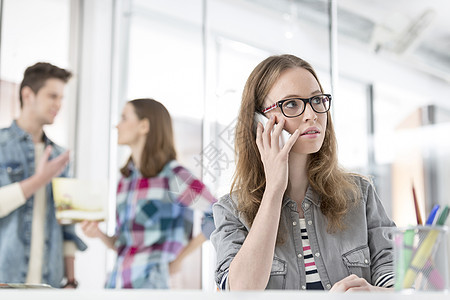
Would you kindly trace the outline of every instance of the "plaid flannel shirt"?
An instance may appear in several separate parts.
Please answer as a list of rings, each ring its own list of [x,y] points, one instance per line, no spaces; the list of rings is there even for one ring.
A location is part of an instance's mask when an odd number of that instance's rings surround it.
[[[117,261],[106,285],[109,288],[168,288],[168,263],[174,260],[189,240],[192,229],[192,209],[198,209],[205,212],[206,221],[212,223],[211,210],[212,205],[216,200],[203,183],[177,162],[174,160],[167,163],[157,176],[150,178],[143,178],[139,171],[130,163],[131,176],[120,178],[117,191],[116,234]]]

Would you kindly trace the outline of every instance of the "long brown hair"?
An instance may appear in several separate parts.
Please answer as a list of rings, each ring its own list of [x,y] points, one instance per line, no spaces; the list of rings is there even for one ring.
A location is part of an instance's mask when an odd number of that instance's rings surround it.
[[[238,207],[250,224],[252,224],[260,205],[265,188],[265,175],[263,166],[256,143],[256,134],[253,128],[254,112],[262,110],[264,101],[270,90],[278,79],[283,71],[291,68],[300,67],[310,72],[316,79],[323,93],[323,89],[313,68],[309,63],[293,55],[270,56],[260,63],[250,75],[244,88],[238,121],[236,126],[235,143],[236,167],[230,192],[236,191],[238,198]],[[307,166],[307,173],[309,184],[321,197],[320,207],[323,214],[327,217],[328,223],[327,231],[332,232],[344,229],[343,219],[350,206],[349,195],[358,196],[357,187],[352,179],[354,174],[348,173],[339,167],[337,157],[337,144],[330,112],[327,112],[327,123],[325,135],[322,147],[318,152],[309,155]]]
[[[132,105],[139,120],[147,119],[149,122],[149,130],[141,157],[140,172],[144,178],[148,178],[156,176],[169,161],[176,159],[176,152],[174,144],[171,116],[163,104],[153,99],[147,98],[137,99],[128,102]],[[127,165],[133,160],[131,156],[125,166],[120,169],[121,173],[126,177],[130,176],[130,170]]]

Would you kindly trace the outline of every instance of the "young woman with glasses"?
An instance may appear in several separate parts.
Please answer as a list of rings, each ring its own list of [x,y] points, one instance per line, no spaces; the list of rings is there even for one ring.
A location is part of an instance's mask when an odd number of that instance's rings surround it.
[[[216,229],[210,237],[217,252],[216,282],[221,289],[241,290],[278,289],[320,289],[337,291],[382,290],[393,286],[393,258],[390,232],[395,225],[388,217],[371,183],[362,177],[345,171],[337,164],[337,145],[330,112],[332,97],[324,92],[315,72],[309,63],[292,55],[281,55],[268,57],[253,70],[245,86],[236,131],[235,142],[237,163],[230,194],[223,196],[213,208]],[[263,113],[269,120],[265,128],[260,122],[254,130],[254,113]],[[279,140],[282,130],[288,131],[291,135],[284,145],[280,147]]]
[[[117,251],[117,259],[106,286],[108,288],[132,288],[165,289],[169,287],[169,274],[177,271],[182,260],[205,240],[214,228],[211,212],[211,205],[216,201],[205,185],[188,170],[176,161],[171,118],[166,108],[159,102],[152,99],[137,99],[128,102],[123,109],[121,120],[117,126],[118,132],[118,144],[130,146],[131,155],[127,163],[121,170],[121,176],[117,190],[116,231],[114,236],[108,236],[99,229],[97,222],[87,221],[82,222],[82,229],[87,236],[99,238],[110,248]],[[192,232],[192,208],[203,210],[205,215],[202,225],[202,233],[193,239],[189,239]]]

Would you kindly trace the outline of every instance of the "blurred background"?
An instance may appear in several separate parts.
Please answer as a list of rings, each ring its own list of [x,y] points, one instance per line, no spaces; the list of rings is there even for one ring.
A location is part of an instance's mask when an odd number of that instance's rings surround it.
[[[414,185],[423,219],[435,204],[450,204],[450,20],[446,17],[450,11],[450,1],[443,0],[204,0],[0,0],[1,35],[0,40],[0,127],[8,126],[19,113],[18,88],[26,67],[38,61],[47,61],[73,71],[75,75],[68,85],[63,106],[55,124],[46,128],[47,134],[58,143],[72,150],[72,173],[76,178],[109,181],[109,221],[102,225],[111,235],[114,230],[115,192],[119,168],[130,153],[117,147],[115,126],[126,101],[141,97],[151,97],[163,103],[172,115],[180,161],[204,181],[218,198],[229,191],[231,177],[234,170],[233,131],[246,78],[260,61],[272,54],[292,53],[308,61],[315,67],[325,91],[333,94],[332,112],[338,138],[340,162],[345,168],[370,176],[388,213],[399,226],[413,225],[415,221],[412,191]],[[115,254],[98,241],[85,238],[90,248],[85,252],[76,254],[76,276],[82,289],[102,288],[114,261]],[[213,290],[214,249],[208,242],[185,262],[182,272],[173,278],[173,288]]]

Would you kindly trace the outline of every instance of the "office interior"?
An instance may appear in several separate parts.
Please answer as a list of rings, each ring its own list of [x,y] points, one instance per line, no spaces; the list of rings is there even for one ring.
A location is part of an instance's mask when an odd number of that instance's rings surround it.
[[[115,192],[119,169],[129,154],[126,149],[117,146],[116,125],[125,102],[136,98],[151,97],[163,103],[172,115],[179,160],[204,181],[217,198],[229,192],[234,165],[233,131],[245,82],[252,69],[263,59],[272,54],[291,53],[307,60],[314,66],[326,92],[333,94],[332,111],[339,147],[339,158],[342,166],[371,178],[388,213],[399,226],[416,225],[412,191],[414,185],[423,219],[435,204],[450,205],[450,57],[450,24],[446,14],[450,11],[450,3],[446,0],[276,0],[1,0],[0,70],[0,127],[7,127],[19,113],[18,86],[26,67],[38,61],[47,61],[73,71],[75,76],[68,84],[62,109],[55,123],[44,129],[51,138],[71,151],[72,176],[80,179],[107,182],[109,188],[106,197],[109,219],[101,226],[111,235],[114,231]],[[80,289],[101,289],[114,262],[115,254],[99,241],[84,237],[89,249],[76,255],[76,274]],[[200,250],[187,259],[180,274],[171,279],[174,289],[200,289],[213,292],[214,248],[206,241]]]

